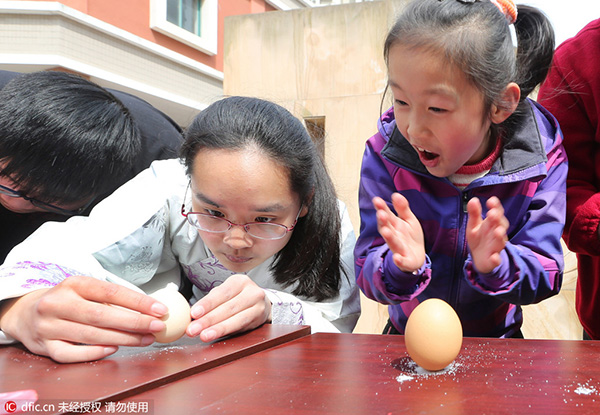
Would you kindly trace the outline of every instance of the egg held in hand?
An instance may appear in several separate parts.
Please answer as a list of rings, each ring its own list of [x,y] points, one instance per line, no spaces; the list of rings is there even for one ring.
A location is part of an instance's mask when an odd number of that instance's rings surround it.
[[[157,342],[164,343],[170,343],[182,337],[185,333],[187,327],[191,321],[191,310],[188,301],[174,288],[168,287],[159,290],[150,295],[152,297],[164,304],[168,309],[168,313],[161,319],[165,322],[165,328],[160,332],[154,334]]]
[[[439,371],[448,366],[457,356],[462,346],[463,331],[459,317],[451,306],[443,300],[435,298],[430,298],[419,304],[409,316],[405,329],[405,343],[408,354],[420,367],[429,371]]]

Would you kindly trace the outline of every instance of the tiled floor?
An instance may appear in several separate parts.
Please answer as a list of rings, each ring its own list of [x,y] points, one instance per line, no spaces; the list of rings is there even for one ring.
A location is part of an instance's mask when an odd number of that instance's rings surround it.
[[[565,272],[561,292],[555,296],[536,304],[523,307],[524,317],[524,324],[522,330],[525,338],[548,339],[582,339],[582,328],[579,322],[574,308],[575,300],[575,291],[577,276],[576,256],[563,245],[565,253]],[[388,317],[386,307],[362,297],[362,313],[354,333],[380,333],[385,325]]]

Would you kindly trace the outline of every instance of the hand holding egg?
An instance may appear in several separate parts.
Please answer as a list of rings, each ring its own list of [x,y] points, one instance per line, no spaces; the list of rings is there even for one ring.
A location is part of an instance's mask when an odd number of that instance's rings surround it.
[[[451,306],[443,300],[435,298],[430,298],[419,304],[409,316],[405,329],[405,344],[409,355],[419,366],[430,371],[438,371],[443,369],[451,363],[457,356],[462,346],[462,327],[459,317]]]
[[[159,301],[167,307],[169,311],[162,319],[165,323],[165,329],[158,333],[154,334],[157,342],[164,343],[169,343],[181,338],[184,334],[187,327],[191,321],[191,317],[190,306],[187,300],[180,294],[175,286],[168,285],[167,287],[159,290],[149,295]]]

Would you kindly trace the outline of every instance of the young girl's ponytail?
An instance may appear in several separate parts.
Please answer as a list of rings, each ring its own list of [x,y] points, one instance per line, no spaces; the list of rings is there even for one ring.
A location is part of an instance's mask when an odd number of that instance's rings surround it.
[[[543,82],[551,66],[555,42],[554,32],[550,22],[544,14],[539,10],[530,6],[518,5],[518,13],[516,21],[514,25],[517,38],[517,77],[515,81],[521,89],[521,100],[524,100],[537,86]]]

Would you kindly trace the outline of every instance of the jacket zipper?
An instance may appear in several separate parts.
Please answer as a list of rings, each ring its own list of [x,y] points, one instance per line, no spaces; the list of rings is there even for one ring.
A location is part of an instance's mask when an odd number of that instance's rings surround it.
[[[467,205],[470,198],[468,192],[461,192],[462,206],[462,212],[466,214],[467,212]]]
[[[467,191],[461,191],[460,199],[459,220],[459,229],[457,243],[462,245],[457,245],[455,255],[453,275],[457,277],[452,279],[453,281],[450,296],[451,304],[454,308],[458,302],[458,295],[461,282],[462,284],[463,268],[464,262],[462,259],[466,257],[467,248],[466,235],[466,224],[468,219],[467,210],[467,204],[470,198],[470,193]]]

